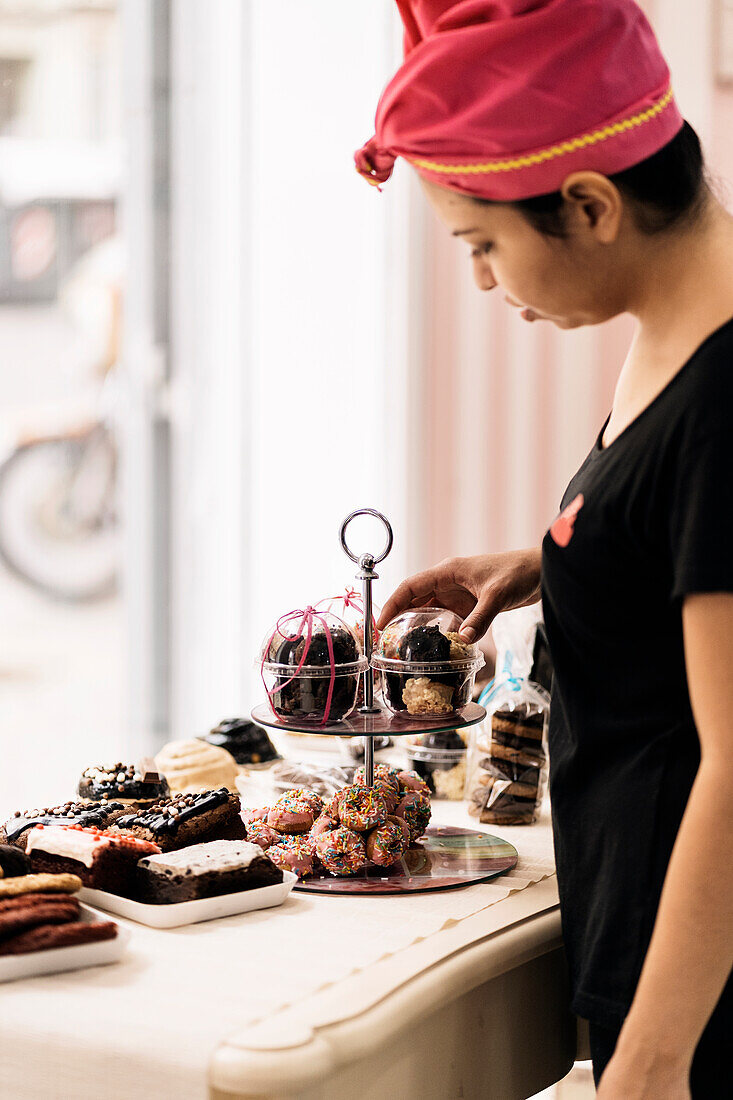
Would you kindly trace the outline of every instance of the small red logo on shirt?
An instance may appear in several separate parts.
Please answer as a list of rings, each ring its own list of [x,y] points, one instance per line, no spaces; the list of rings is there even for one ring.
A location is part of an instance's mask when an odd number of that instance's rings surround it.
[[[550,534],[557,545],[563,548],[567,547],[573,535],[575,520],[584,503],[584,498],[582,494],[578,494],[574,499],[562,512],[553,523],[550,529]]]

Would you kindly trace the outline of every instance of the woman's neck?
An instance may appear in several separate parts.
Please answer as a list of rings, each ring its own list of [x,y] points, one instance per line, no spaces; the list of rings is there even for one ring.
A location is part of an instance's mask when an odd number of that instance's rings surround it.
[[[733,315],[733,217],[711,196],[695,221],[685,231],[664,233],[644,240],[638,259],[638,276],[632,289],[629,310],[638,320],[638,330],[632,351],[635,356],[641,352],[652,361],[677,357],[680,367],[708,334]]]
[[[638,321],[637,330],[617,383],[611,416],[603,435],[603,446],[608,446],[660,393],[706,338],[733,315],[733,218],[711,197],[694,223],[684,232],[660,234],[645,241],[636,263],[631,266],[629,311]]]

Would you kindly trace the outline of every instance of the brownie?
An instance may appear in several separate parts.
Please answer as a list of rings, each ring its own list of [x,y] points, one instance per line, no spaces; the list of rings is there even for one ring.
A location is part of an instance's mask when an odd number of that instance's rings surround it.
[[[280,758],[264,727],[245,719],[228,719],[221,722],[206,735],[201,735],[198,739],[216,747],[223,748],[231,754],[238,765],[255,765],[275,760]]]
[[[158,846],[136,838],[112,835],[97,829],[85,829],[78,826],[41,825],[33,828],[28,835],[27,852],[31,861],[31,870],[36,873],[67,873],[77,875],[85,886],[129,897],[134,888],[137,862],[144,856],[156,854],[160,851]]]
[[[82,774],[77,789],[80,798],[96,801],[114,800],[139,805],[151,804],[170,795],[170,790],[165,777],[156,772],[147,773],[134,765],[119,762],[112,765],[90,766]]]
[[[137,866],[137,896],[139,900],[151,904],[168,904],[216,896],[273,885],[283,881],[282,871],[274,865],[260,847],[247,841],[219,840],[194,845],[185,849],[144,858]]]
[[[172,851],[205,841],[221,839],[245,839],[246,830],[240,814],[240,797],[223,787],[216,790],[180,795],[160,801],[154,805],[120,816],[110,830],[110,834],[124,834],[155,843],[165,852]]]
[[[28,830],[37,825],[71,824],[103,829],[107,827],[126,811],[126,807],[120,802],[110,801],[105,802],[69,801],[54,807],[19,811],[0,828],[0,843],[8,843],[25,851]]]

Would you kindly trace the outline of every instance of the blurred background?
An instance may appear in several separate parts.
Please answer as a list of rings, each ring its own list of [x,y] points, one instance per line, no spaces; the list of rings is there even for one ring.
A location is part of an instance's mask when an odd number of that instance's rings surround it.
[[[375,593],[381,602],[404,575],[449,554],[478,553],[536,543],[554,516],[562,490],[604,420],[630,331],[627,319],[569,335],[525,324],[496,297],[475,290],[466,247],[436,226],[404,164],[381,194],[357,177],[352,152],[370,136],[378,94],[400,59],[400,28],[392,0],[216,0],[0,0],[0,723],[4,752],[0,775],[0,807],[8,810],[67,797],[81,769],[204,732],[224,716],[248,712],[261,693],[255,661],[261,639],[279,614],[341,591],[354,574],[337,541],[341,519],[355,507],[379,507],[394,523],[395,545]],[[682,110],[701,134],[719,191],[733,175],[733,5],[727,0],[655,0],[644,4],[666,49]],[[381,531],[366,525],[353,535],[361,550],[381,545]]]

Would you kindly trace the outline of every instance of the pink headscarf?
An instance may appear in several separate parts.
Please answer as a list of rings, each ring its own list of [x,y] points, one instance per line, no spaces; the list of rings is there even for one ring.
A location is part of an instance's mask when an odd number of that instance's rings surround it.
[[[451,189],[486,199],[510,201],[555,191],[570,173],[587,168],[611,175],[639,163],[667,144],[684,124],[672,94],[669,71],[651,27],[634,0],[422,0],[396,0],[405,28],[405,60],[383,93],[377,109],[375,135],[355,156],[357,169],[370,183],[381,184],[390,177],[397,156],[403,156],[424,177]]]

